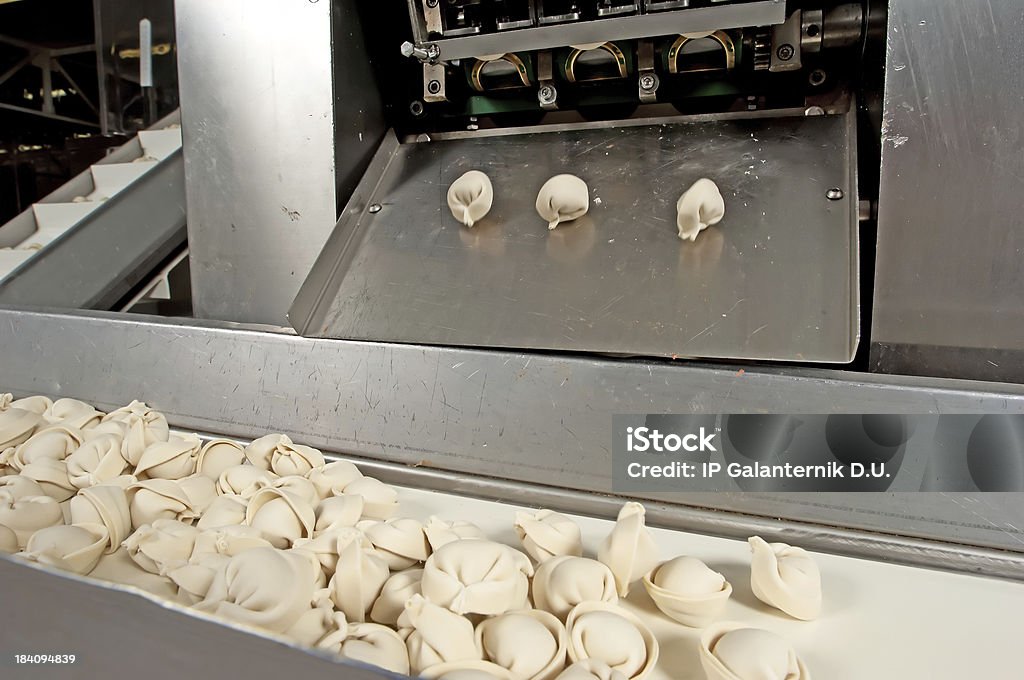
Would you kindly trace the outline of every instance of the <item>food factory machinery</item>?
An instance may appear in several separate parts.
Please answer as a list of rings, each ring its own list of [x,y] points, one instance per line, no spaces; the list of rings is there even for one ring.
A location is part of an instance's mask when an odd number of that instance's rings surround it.
[[[190,268],[195,319],[178,319],[34,308],[0,308],[0,387],[14,392],[74,396],[108,409],[144,397],[179,427],[245,438],[281,430],[308,444],[361,457],[385,480],[609,517],[621,500],[611,497],[611,415],[654,413],[1024,413],[1021,203],[1020,57],[1024,19],[1015,0],[980,3],[753,0],[272,2],[177,0],[176,11]],[[797,536],[807,548],[1019,578],[1024,571],[1021,497],[980,484],[963,493],[646,493],[651,524],[730,536]],[[591,211],[577,223],[550,232],[532,209],[538,186],[560,171],[582,176],[590,186]],[[726,219],[688,244],[675,235],[675,201],[701,176],[716,180],[726,200]],[[488,172],[495,186],[494,208],[484,221],[466,230],[446,211],[446,187],[470,168]],[[1024,479],[1011,478],[1000,490],[1024,491]]]

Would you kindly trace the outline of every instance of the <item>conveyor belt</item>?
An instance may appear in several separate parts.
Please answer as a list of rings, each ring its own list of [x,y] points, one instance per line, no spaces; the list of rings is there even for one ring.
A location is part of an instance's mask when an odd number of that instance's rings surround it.
[[[185,242],[185,192],[180,130],[176,112],[139,135],[0,228],[0,304],[35,305],[79,308],[110,309]]]

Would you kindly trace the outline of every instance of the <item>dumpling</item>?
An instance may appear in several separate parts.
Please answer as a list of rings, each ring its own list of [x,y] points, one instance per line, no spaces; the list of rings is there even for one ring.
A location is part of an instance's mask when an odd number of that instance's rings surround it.
[[[724,200],[716,184],[709,179],[703,178],[693,184],[677,201],[677,223],[679,239],[695,241],[699,233],[708,227],[721,221],[725,213],[725,207]]]
[[[267,547],[259,547],[242,552],[228,560],[215,576],[204,600],[196,604],[196,608],[241,623],[255,626],[281,634],[291,628],[303,613],[311,608],[315,592],[315,583],[308,576],[309,564],[303,556]]]
[[[445,608],[432,603],[420,595],[412,595],[398,621],[399,633],[405,637],[412,671],[417,674],[426,669],[444,662],[454,662],[481,659],[481,653],[476,644],[473,625],[470,620]]]
[[[559,556],[547,560],[538,567],[533,580],[533,595],[535,606],[539,609],[547,611],[564,620],[572,608],[583,601],[600,601],[612,603],[619,602],[615,579],[609,568],[601,562],[584,557]]]
[[[747,627],[734,623],[719,623],[708,628],[701,634],[699,651],[701,664],[709,680],[810,680],[809,671],[786,640],[769,631]]]
[[[423,596],[432,602],[448,608],[459,614],[498,615],[514,609],[528,607],[529,578],[535,571],[526,555],[506,545],[482,539],[463,539],[446,544],[433,553],[426,561],[421,585]]]
[[[562,222],[574,220],[586,214],[589,208],[589,189],[586,183],[578,177],[568,174],[561,174],[551,178],[541,187],[536,200],[536,209],[538,213],[548,224],[549,230],[553,230]]]
[[[384,585],[369,614],[370,619],[377,623],[395,626],[406,604],[413,595],[421,594],[422,569],[408,569],[403,571],[392,574]]]
[[[318,648],[330,650],[341,656],[385,669],[400,675],[407,675],[410,670],[408,651],[404,640],[393,630],[385,626],[373,623],[347,623],[339,620],[337,630],[324,636],[322,640],[316,644]],[[340,619],[340,615],[335,616]]]
[[[104,526],[100,524],[69,525],[58,525],[41,529],[32,534],[21,556],[36,562],[81,575],[86,575],[95,567],[109,543],[109,536]]]
[[[447,193],[448,206],[456,220],[468,227],[472,227],[488,213],[492,205],[493,199],[493,189],[491,181],[485,173],[476,170],[472,170],[465,173],[451,184]]]
[[[615,578],[619,596],[624,597],[629,594],[630,584],[650,571],[658,562],[658,549],[653,537],[645,525],[645,507],[637,502],[626,502],[620,510],[615,526],[599,547],[598,559],[609,567]]]
[[[596,659],[585,659],[571,665],[557,676],[556,680],[627,680],[625,675],[618,671],[613,669],[603,662]]]
[[[756,597],[767,604],[781,610],[797,619],[812,620],[820,614],[822,603],[820,572],[816,563],[805,550],[782,543],[768,543],[756,536],[748,539],[753,553],[751,568],[751,587]]]
[[[575,607],[567,617],[568,653],[573,662],[591,658],[600,661],[623,674],[629,680],[640,680],[648,675],[656,666],[659,655],[659,644],[650,629],[631,613],[615,605],[601,602],[583,602]]]
[[[582,555],[581,531],[577,523],[564,515],[545,509],[533,513],[518,511],[515,516],[514,527],[527,553],[540,564],[550,557],[567,555],[576,556]]]
[[[424,532],[432,550],[436,550],[448,543],[465,538],[486,538],[485,533],[476,525],[470,522],[462,520],[444,521],[435,516],[431,516],[424,526]]]
[[[703,627],[722,613],[733,588],[721,574],[714,571],[698,558],[683,556],[669,561],[657,567],[644,577],[644,586],[659,609],[669,617],[685,625],[696,627]]]
[[[476,631],[477,646],[481,649],[485,658],[509,670],[516,677],[528,680],[552,680],[565,665],[566,651],[566,635],[564,625],[550,613],[534,609],[510,612],[486,619],[478,624]]]

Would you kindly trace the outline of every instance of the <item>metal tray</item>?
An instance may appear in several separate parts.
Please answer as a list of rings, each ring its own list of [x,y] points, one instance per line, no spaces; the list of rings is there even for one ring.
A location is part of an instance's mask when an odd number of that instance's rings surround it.
[[[824,116],[724,117],[632,125],[585,124],[549,130],[462,133],[401,144],[389,133],[298,295],[288,316],[298,332],[307,336],[424,344],[537,349],[657,356],[836,362],[850,362],[859,342],[858,235],[854,114]],[[589,214],[550,232],[533,207],[538,189],[550,176],[566,171],[584,178],[592,191]],[[675,204],[681,192],[705,175],[717,181],[726,201],[726,218],[690,244],[676,237]],[[487,172],[496,193],[491,212],[471,230],[459,225],[445,205],[448,185],[470,168]]]

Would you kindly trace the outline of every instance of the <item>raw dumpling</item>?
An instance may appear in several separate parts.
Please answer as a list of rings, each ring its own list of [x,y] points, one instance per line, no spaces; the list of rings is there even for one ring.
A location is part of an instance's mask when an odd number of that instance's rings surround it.
[[[721,574],[714,571],[698,558],[683,556],[669,561],[657,567],[644,577],[644,586],[659,609],[669,617],[685,625],[696,627],[705,626],[722,612],[732,591],[732,587]]]
[[[449,522],[442,520],[432,515],[424,526],[424,532],[433,551],[450,542],[467,538],[486,538],[484,532],[476,525],[470,522],[462,520],[456,520]]]
[[[567,617],[568,653],[573,662],[593,658],[620,672],[629,680],[640,680],[648,675],[656,666],[659,655],[659,644],[650,629],[631,613],[615,605],[602,602],[583,602],[575,607]]]
[[[585,659],[571,665],[567,669],[557,676],[556,680],[627,680],[625,676],[617,670],[613,669],[603,662],[596,659]]]
[[[131,532],[131,520],[126,491],[118,485],[104,484],[90,487],[82,490],[69,501],[70,519],[72,524],[102,524],[110,537],[104,552],[109,554],[118,550]]]
[[[413,595],[421,594],[422,569],[407,569],[407,570],[392,574],[384,585],[380,595],[375,602],[369,614],[370,619],[377,623],[395,626],[404,608],[406,603]]]
[[[261,490],[251,498],[246,509],[246,524],[261,530],[265,536],[275,547],[286,548],[297,539],[311,537],[315,526],[315,512],[311,504],[305,499],[293,493],[273,486]]]
[[[336,632],[329,633],[317,644],[318,648],[330,650],[344,657],[382,668],[400,675],[407,675],[410,670],[408,651],[404,640],[393,630],[385,626],[373,623],[347,623],[341,620],[341,615],[335,615],[339,619]]]
[[[423,528],[423,524],[417,520],[409,518],[395,518],[380,522],[370,522],[364,527],[363,522],[359,525],[381,558],[385,560],[392,571],[401,571],[423,562],[429,557],[430,549]]]
[[[29,539],[35,532],[44,528],[64,524],[64,519],[60,504],[50,496],[44,495],[27,495],[17,498],[7,493],[0,493],[0,524],[8,528],[15,534],[19,547],[24,547]]]
[[[270,434],[255,440],[244,448],[245,457],[256,467],[273,472],[278,475],[306,475],[314,469],[321,468],[325,465],[325,459],[320,451],[311,447],[296,444],[285,434]]]
[[[472,170],[465,173],[451,184],[447,193],[447,199],[448,205],[455,219],[468,227],[472,227],[488,213],[492,205],[493,199],[493,189],[491,181],[485,173],[476,170]]]
[[[490,662],[481,660],[469,660],[465,661],[449,662],[437,664],[423,671],[419,676],[427,680],[518,680],[518,676],[514,675],[506,669]]]
[[[725,211],[724,200],[716,184],[709,179],[703,178],[693,184],[677,201],[677,223],[679,239],[695,241],[700,232],[710,226],[718,223],[724,217]]]
[[[534,570],[527,556],[506,545],[482,539],[463,539],[446,544],[433,553],[426,561],[421,585],[423,596],[432,602],[448,608],[459,614],[498,615],[514,609],[528,607],[529,577],[533,576]]]
[[[200,451],[196,461],[196,472],[216,481],[224,470],[243,463],[245,459],[243,447],[236,442],[226,439],[213,439],[205,444]]]
[[[346,615],[347,620],[354,622],[365,622],[367,614],[379,596],[390,575],[389,569],[386,562],[375,554],[374,550],[366,548],[366,543],[359,540],[352,540],[340,550],[335,572],[331,579],[329,586],[332,592],[332,597],[338,609]]]
[[[549,230],[553,230],[562,222],[574,220],[586,214],[589,208],[589,188],[583,180],[573,175],[567,174],[561,174],[551,178],[541,187],[536,200],[536,209],[538,213],[548,224]]]
[[[385,520],[391,518],[398,512],[399,506],[397,499],[397,491],[393,488],[372,477],[359,477],[344,487],[344,495],[358,495],[363,497],[363,517],[369,519]]]
[[[445,662],[455,662],[481,659],[481,654],[476,644],[473,625],[470,620],[443,607],[433,604],[420,595],[412,595],[398,621],[399,633],[405,637],[409,654],[411,670],[417,674],[426,669]]]
[[[201,532],[194,527],[176,520],[158,519],[151,525],[142,525],[122,543],[132,560],[143,569],[153,574],[165,575],[167,571],[186,565],[192,555],[196,539]]]
[[[820,614],[822,603],[820,572],[817,565],[805,550],[782,543],[768,543],[756,536],[748,539],[753,553],[751,568],[751,587],[756,597],[767,604],[781,610],[797,619],[812,620]]]
[[[514,527],[526,551],[536,562],[541,563],[551,557],[564,555],[577,556],[582,555],[581,533],[579,526],[571,519],[562,514],[543,509],[535,513],[520,511],[515,514]]]
[[[216,574],[204,600],[195,605],[198,610],[215,614],[240,623],[256,626],[277,633],[282,633],[291,628],[303,613],[311,608],[315,592],[315,584],[308,576],[308,564],[303,556],[271,548],[261,547],[245,551],[229,559]]]
[[[613,603],[619,602],[615,579],[609,568],[601,562],[584,557],[559,556],[547,560],[538,567],[533,582],[533,595],[535,606],[539,609],[547,611],[564,620],[572,608],[583,601],[601,601]]]
[[[21,556],[36,562],[81,575],[86,575],[95,567],[109,542],[109,535],[101,523],[69,526],[59,525],[41,529],[32,534]]]
[[[552,680],[565,665],[566,651],[566,636],[563,624],[551,614],[540,610],[530,609],[512,612],[486,619],[477,625],[476,634],[477,646],[481,649],[485,658],[511,671],[514,676],[528,680]]]
[[[747,627],[733,623],[720,623],[707,628],[701,635],[699,652],[701,664],[709,680],[810,680],[810,675],[805,665],[786,640],[769,631]]]
[[[609,567],[615,578],[620,598],[628,595],[631,583],[640,578],[656,565],[658,558],[657,546],[645,524],[645,507],[637,502],[626,502],[620,510],[615,526],[599,547],[598,559]]]

